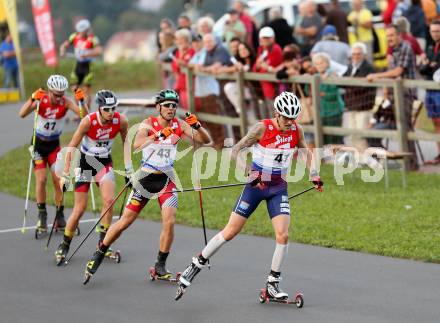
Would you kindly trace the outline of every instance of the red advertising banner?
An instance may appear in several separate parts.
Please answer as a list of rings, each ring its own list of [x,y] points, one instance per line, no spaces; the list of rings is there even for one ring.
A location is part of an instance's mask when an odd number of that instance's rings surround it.
[[[49,0],[32,0],[32,10],[34,18],[36,32],[39,41],[40,47],[44,56],[45,60],[47,66],[54,66],[58,64],[53,27],[53,22],[51,14],[51,10]]]

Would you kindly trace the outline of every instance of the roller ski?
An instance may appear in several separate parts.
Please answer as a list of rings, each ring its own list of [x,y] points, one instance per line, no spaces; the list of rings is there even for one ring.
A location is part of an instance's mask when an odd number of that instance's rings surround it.
[[[279,284],[281,280],[281,277],[276,277],[269,274],[267,281],[265,289],[260,289],[259,300],[260,303],[267,303],[271,302],[287,304],[295,304],[297,308],[302,308],[304,304],[303,294],[297,293],[293,299],[290,299],[287,293],[283,292],[279,287]]]
[[[38,216],[38,220],[35,231],[35,239],[37,239],[37,240],[44,236],[48,233],[47,224],[47,214],[46,210],[42,211],[39,211]]]
[[[192,281],[205,265],[205,264],[201,262],[199,258],[193,257],[191,264],[190,264],[180,276],[178,280],[178,287],[175,298],[176,301],[180,299],[183,295],[188,287],[190,286]]]
[[[91,278],[96,272],[105,257],[107,250],[105,251],[101,250],[98,248],[95,252],[92,257],[87,264],[85,271],[83,283],[85,285],[88,283]]]
[[[121,254],[120,250],[118,250],[114,251],[113,249],[109,248],[108,249],[105,253],[105,255],[104,257],[116,262],[116,263],[120,263],[121,261]]]
[[[60,266],[65,263],[65,260],[67,256],[68,252],[70,248],[70,245],[64,241],[63,241],[58,247],[56,251],[55,252],[55,261],[57,266]]]
[[[176,275],[175,276],[165,268],[165,264],[157,263],[156,262],[155,266],[149,268],[149,277],[150,281],[154,281],[157,280],[166,281],[172,283],[177,283],[181,275],[181,273],[180,272],[176,273]]]

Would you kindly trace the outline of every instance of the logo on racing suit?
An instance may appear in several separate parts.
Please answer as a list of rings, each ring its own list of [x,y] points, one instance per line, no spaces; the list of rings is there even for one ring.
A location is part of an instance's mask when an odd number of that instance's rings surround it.
[[[239,208],[243,210],[247,210],[249,207],[249,203],[245,202],[246,201],[241,201],[239,205]]]

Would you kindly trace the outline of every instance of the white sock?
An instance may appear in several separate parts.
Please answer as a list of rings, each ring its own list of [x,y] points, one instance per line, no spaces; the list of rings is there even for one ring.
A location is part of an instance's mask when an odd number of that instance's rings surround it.
[[[284,259],[288,252],[288,244],[282,244],[276,243],[276,247],[274,252],[272,261],[271,270],[277,272],[281,272],[281,267]]]
[[[220,232],[212,238],[205,247],[202,251],[202,256],[206,259],[208,259],[215,254],[226,241],[221,232]]]

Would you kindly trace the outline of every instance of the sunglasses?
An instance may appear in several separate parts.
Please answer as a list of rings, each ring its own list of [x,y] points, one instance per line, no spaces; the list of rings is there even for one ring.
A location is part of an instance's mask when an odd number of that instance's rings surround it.
[[[106,112],[114,112],[116,110],[116,106],[112,106],[114,107],[102,107],[102,110]]]
[[[177,103],[173,103],[172,102],[168,103],[161,103],[160,106],[163,107],[175,109],[178,107]]]

